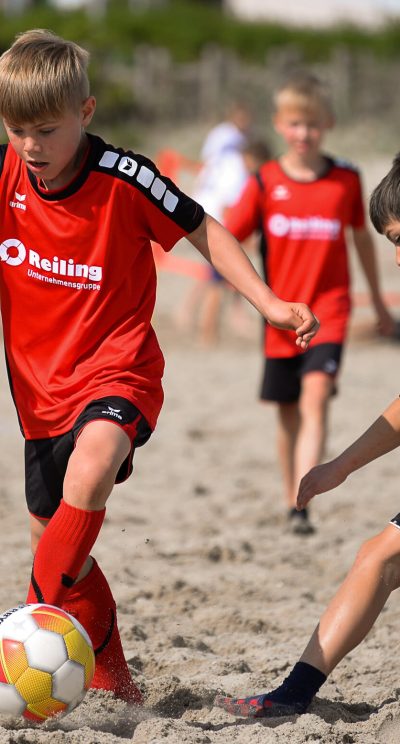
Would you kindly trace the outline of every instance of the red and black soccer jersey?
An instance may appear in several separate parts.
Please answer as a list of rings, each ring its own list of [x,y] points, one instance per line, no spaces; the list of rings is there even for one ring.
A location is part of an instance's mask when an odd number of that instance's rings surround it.
[[[142,156],[106,145],[99,137],[90,136],[90,152],[78,176],[63,190],[45,192],[9,145],[0,146],[0,291],[6,356],[12,392],[24,436],[29,439],[54,436],[68,431],[79,413],[90,400],[109,395],[123,396],[136,405],[153,428],[162,405],[163,395],[161,382],[164,360],[151,324],[156,292],[156,278],[151,241],[157,241],[167,251],[181,238],[198,227],[204,216],[203,209],[158,172],[153,163]]]
[[[345,232],[347,227],[360,228],[366,223],[359,174],[352,166],[327,158],[327,173],[311,183],[296,181],[286,175],[277,160],[271,161],[262,166],[257,177],[250,178],[238,203],[231,209],[226,221],[227,228],[241,241],[262,226],[266,242],[265,271],[268,284],[279,298],[307,303],[320,320],[321,328],[314,343],[342,343],[345,337],[350,310],[350,281]],[[267,326],[265,338],[265,354],[271,357],[290,357],[302,352],[295,344],[293,334]]]

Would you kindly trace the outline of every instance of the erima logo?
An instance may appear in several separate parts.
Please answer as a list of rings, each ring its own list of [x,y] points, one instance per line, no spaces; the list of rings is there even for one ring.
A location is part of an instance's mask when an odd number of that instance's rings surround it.
[[[137,182],[149,190],[153,197],[162,203],[165,209],[171,213],[174,211],[179,201],[178,197],[171,191],[167,187],[163,180],[159,177],[147,166],[143,165],[139,168],[138,162],[133,158],[126,156],[121,156],[116,152],[107,150],[103,154],[99,162],[100,166],[111,169],[117,165],[118,170],[131,177],[135,176]]]
[[[27,207],[24,203],[26,199],[26,194],[19,194],[19,193],[15,191],[15,201],[10,200],[9,205],[13,208],[22,209],[20,210],[26,211]]]
[[[119,414],[121,409],[115,409],[110,406],[106,406],[108,410],[103,410],[102,413],[103,414],[107,415],[112,416],[119,419],[121,421],[123,417]]]
[[[0,261],[12,266],[17,266],[23,263],[27,257],[30,265],[45,272],[67,277],[85,278],[97,282],[101,281],[102,277],[102,266],[90,266],[86,264],[75,263],[73,259],[60,258],[57,256],[50,258],[41,257],[39,253],[31,249],[27,250],[23,243],[17,239],[11,238],[4,241],[0,245]]]
[[[288,189],[285,185],[281,184],[277,184],[274,188],[271,193],[271,197],[272,199],[277,201],[282,200],[286,200],[290,198],[290,193]]]

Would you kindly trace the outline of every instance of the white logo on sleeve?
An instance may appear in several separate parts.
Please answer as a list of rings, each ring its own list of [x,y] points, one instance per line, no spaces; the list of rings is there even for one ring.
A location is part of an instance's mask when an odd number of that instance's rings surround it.
[[[125,173],[127,175],[132,176],[136,172],[138,165],[137,161],[136,161],[131,158],[127,157],[123,157],[118,165],[118,170]]]
[[[119,153],[111,151],[105,151],[102,156],[99,162],[100,166],[110,169],[117,165],[118,170],[126,175],[131,177],[135,176],[136,181],[142,186],[150,191],[153,197],[162,203],[164,207],[168,212],[173,213],[180,200],[177,195],[168,189],[164,182],[152,169],[145,165],[143,165],[138,169],[139,164],[135,159],[125,155],[121,157]]]

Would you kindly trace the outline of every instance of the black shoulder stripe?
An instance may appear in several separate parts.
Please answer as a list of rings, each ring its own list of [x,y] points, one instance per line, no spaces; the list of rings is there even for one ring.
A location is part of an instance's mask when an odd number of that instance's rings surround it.
[[[108,174],[130,184],[142,193],[164,213],[188,232],[193,231],[201,222],[204,216],[204,209],[184,193],[168,178],[163,176],[151,160],[142,155],[105,145],[105,149],[99,152],[99,157],[92,165],[93,170]]]
[[[257,170],[255,174],[254,174],[259,186],[261,192],[264,192],[264,183],[262,179],[261,174],[259,170]]]
[[[356,165],[351,162],[344,159],[339,158],[335,157],[331,157],[333,158],[330,158],[333,165],[339,168],[357,173],[360,173],[359,169]]]
[[[4,163],[8,145],[4,144],[1,144],[0,147],[0,176],[1,176],[3,169]]]

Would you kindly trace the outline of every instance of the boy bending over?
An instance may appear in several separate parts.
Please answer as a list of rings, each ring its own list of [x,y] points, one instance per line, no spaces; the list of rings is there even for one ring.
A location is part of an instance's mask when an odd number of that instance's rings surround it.
[[[380,613],[392,591],[400,587],[400,514],[397,514],[380,533],[363,544],[349,573],[321,618],[300,659],[280,686],[269,693],[242,698],[217,697],[215,703],[236,715],[256,717],[273,717],[304,713],[321,686],[341,659],[364,639]],[[302,479],[297,499],[297,509],[303,509],[315,495],[328,491],[343,483],[350,474],[375,459],[391,451],[400,445],[400,401],[397,397],[363,435],[332,461],[315,467]],[[394,244],[396,251],[396,263],[400,267],[400,154],[398,154],[390,171],[372,193],[370,205],[370,216],[377,231],[385,236]]]
[[[296,344],[305,349],[318,328],[318,322],[306,305],[281,301],[265,286],[233,237],[155,168],[147,158],[112,146],[86,131],[95,111],[95,100],[89,90],[87,73],[88,53],[75,44],[40,29],[23,33],[0,59],[0,112],[10,144],[0,145],[0,291],[5,347],[11,389],[25,443],[26,495],[30,518],[34,561],[27,602],[47,602],[64,608],[79,619],[92,639],[96,655],[96,670],[92,687],[108,689],[128,701],[141,702],[141,693],[133,683],[122,651],[113,596],[100,567],[90,554],[104,520],[106,503],[114,484],[130,476],[134,451],[150,438],[163,401],[161,380],[165,363],[151,324],[157,282],[150,241],[158,242],[168,251],[184,235],[257,308],[267,321],[297,333]]]

